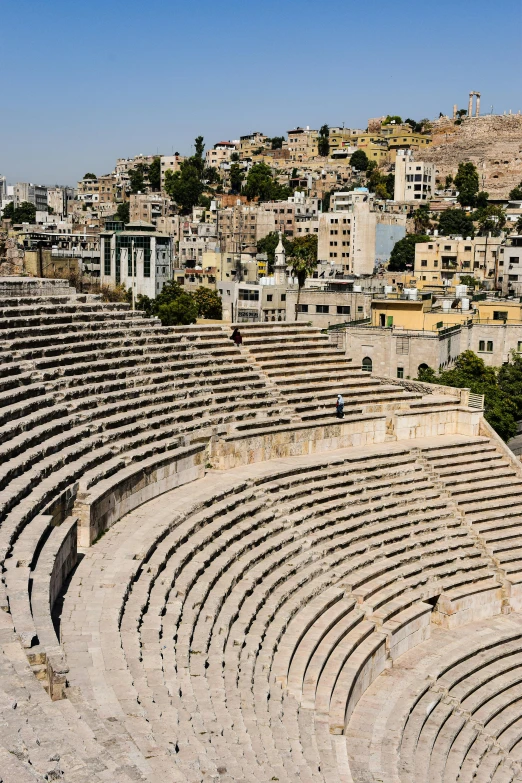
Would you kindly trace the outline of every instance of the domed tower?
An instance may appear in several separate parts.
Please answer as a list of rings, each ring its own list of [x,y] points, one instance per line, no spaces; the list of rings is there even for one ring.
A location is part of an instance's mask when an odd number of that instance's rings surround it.
[[[274,276],[274,282],[276,286],[286,286],[287,282],[287,275],[286,254],[282,240],[282,233],[279,231],[279,241],[275,253]]]

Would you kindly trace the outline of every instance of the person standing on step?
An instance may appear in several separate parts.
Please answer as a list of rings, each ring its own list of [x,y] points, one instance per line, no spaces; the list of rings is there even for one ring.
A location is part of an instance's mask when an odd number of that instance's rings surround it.
[[[344,400],[341,394],[338,394],[336,404],[336,414],[338,418],[343,418],[344,416]]]
[[[243,339],[241,334],[238,328],[236,327],[235,327],[232,334],[231,338],[238,347],[242,344]]]

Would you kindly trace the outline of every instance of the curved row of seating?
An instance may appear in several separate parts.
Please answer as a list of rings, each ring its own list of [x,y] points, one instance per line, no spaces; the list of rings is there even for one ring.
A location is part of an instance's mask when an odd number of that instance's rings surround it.
[[[216,775],[231,780],[339,781],[348,762],[343,731],[366,688],[402,654],[429,636],[433,599],[443,595],[448,603],[494,596],[493,613],[500,614],[503,590],[493,563],[482,551],[409,449],[393,445],[238,468],[223,475],[211,472],[198,482],[197,497],[187,487],[169,492],[167,506],[159,499],[128,515],[97,544],[88,568],[80,566],[66,595],[62,631],[72,685],[80,690],[89,706],[106,711],[147,755],[153,774],[162,774],[165,780],[201,781]],[[97,664],[101,681],[95,690],[90,673]],[[101,597],[90,605],[95,589]]]

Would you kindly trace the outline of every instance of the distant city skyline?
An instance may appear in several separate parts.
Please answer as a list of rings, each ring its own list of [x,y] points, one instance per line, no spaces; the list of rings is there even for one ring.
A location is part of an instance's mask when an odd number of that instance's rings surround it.
[[[398,0],[392,4],[378,0],[371,5],[348,4],[331,11],[307,0],[250,6],[237,0],[216,5],[204,0],[196,5],[174,4],[156,0],[143,4],[114,0],[109,4],[94,0],[86,7],[55,0],[43,6],[35,0],[22,0],[2,7],[2,60],[9,65],[3,83],[3,108],[0,135],[0,172],[10,182],[74,185],[88,170],[100,175],[112,171],[117,157],[178,151],[188,155],[195,136],[204,135],[206,147],[257,130],[270,135],[283,135],[294,125],[366,127],[368,118],[389,113],[417,119],[451,113],[454,102],[466,109],[469,90],[482,92],[481,113],[518,111],[521,107],[517,60],[520,46],[521,4],[518,0],[502,2],[502,36],[492,31],[491,6],[483,0],[470,4],[444,0],[430,6]]]

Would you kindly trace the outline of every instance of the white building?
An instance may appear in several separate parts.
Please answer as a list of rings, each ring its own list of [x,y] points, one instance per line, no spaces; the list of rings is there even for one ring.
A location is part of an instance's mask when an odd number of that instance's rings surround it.
[[[140,294],[155,298],[166,282],[172,279],[172,240],[170,236],[157,232],[154,225],[139,221],[127,224],[124,231],[105,231],[100,234],[101,268],[101,284],[116,285],[122,284],[127,288],[133,288],[136,296]]]
[[[394,200],[401,202],[427,202],[433,197],[435,188],[436,168],[434,164],[415,160],[411,150],[397,150],[395,165],[395,181]]]

